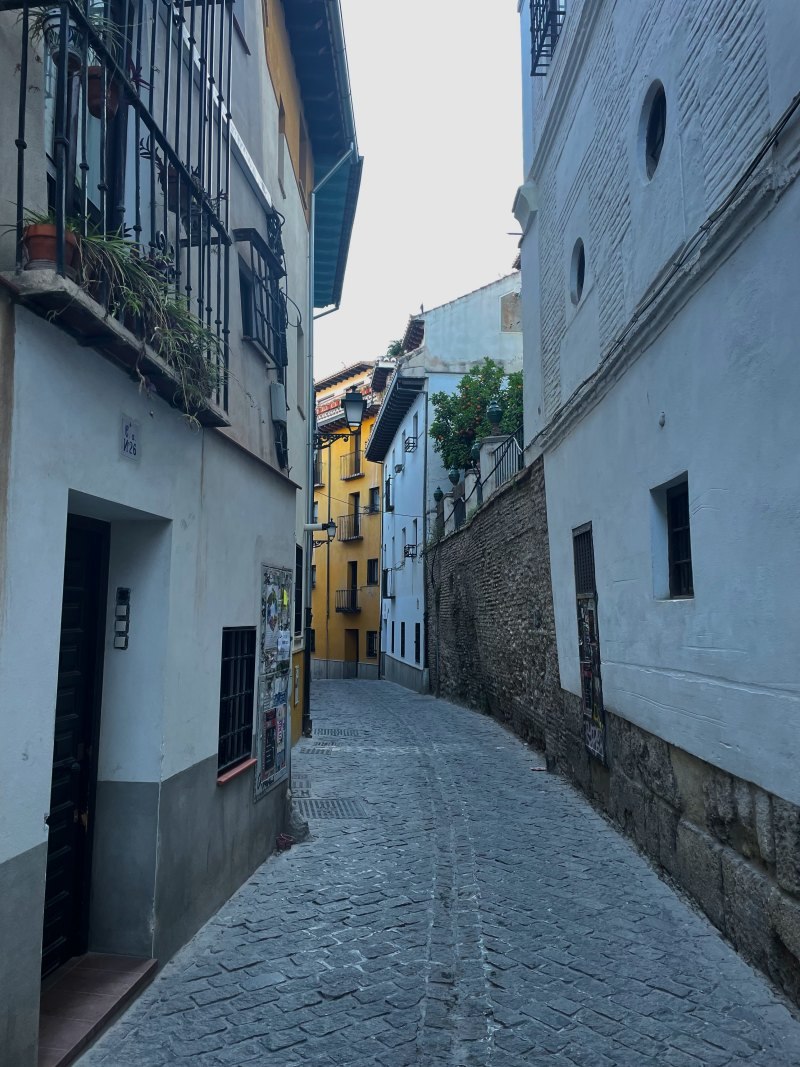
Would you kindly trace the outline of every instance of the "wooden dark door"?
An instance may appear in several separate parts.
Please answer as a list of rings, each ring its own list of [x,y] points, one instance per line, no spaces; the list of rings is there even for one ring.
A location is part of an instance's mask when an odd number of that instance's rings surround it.
[[[108,527],[101,523],[70,517],[67,530],[54,739],[42,951],[42,975],[47,975],[71,957],[86,950],[91,811],[96,773],[94,757],[102,674],[102,645],[107,577]]]

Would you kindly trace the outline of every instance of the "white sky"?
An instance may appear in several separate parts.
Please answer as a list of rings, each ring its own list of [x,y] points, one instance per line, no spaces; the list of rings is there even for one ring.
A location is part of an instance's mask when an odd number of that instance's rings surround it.
[[[349,363],[383,355],[390,341],[403,335],[409,314],[444,303],[510,272],[516,255],[519,228],[510,209],[522,177],[520,21],[514,0],[341,0],[359,146],[365,162],[340,311],[318,320],[315,326],[315,377],[322,377]]]

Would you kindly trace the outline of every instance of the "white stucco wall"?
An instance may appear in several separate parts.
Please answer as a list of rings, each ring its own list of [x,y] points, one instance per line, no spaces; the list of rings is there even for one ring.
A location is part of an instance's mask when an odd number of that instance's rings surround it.
[[[0,757],[4,793],[15,803],[0,805],[0,862],[47,839],[44,818],[49,806],[67,510],[111,522],[111,549],[99,763],[101,780],[160,781],[217,752],[221,636],[222,626],[259,625],[259,568],[262,561],[294,567],[294,527],[285,519],[294,509],[295,489],[211,431],[193,432],[177,411],[139,391],[135,382],[90,349],[78,346],[55,327],[18,308],[4,610],[0,626],[0,700],[4,742]],[[113,595],[118,584],[132,589],[130,647],[124,652],[112,649]],[[140,460],[121,459],[119,444],[122,413],[140,421]]]
[[[800,802],[795,753],[800,694],[793,667],[800,628],[793,618],[799,501],[796,359],[798,266],[793,240],[800,221],[800,195],[794,186],[733,254],[729,245],[707,264],[711,275],[594,408],[545,446],[548,516],[560,672],[564,688],[579,692],[572,529],[590,521],[593,525],[604,695],[607,707],[686,750],[795,802]],[[529,87],[534,127],[526,166],[536,182],[539,207],[522,247],[526,436],[528,440],[569,406],[570,394],[599,364],[677,249],[717,207],[797,88],[784,43],[800,33],[800,8],[791,3],[738,0],[694,4],[677,23],[670,6],[626,0],[596,4],[571,3],[549,75]],[[661,599],[653,574],[664,570],[664,540],[650,490],[688,471],[695,595],[690,601]],[[662,158],[651,182],[644,174],[641,137],[642,99],[655,78],[662,80],[667,94],[667,129]],[[577,235],[585,241],[587,263],[585,293],[576,309],[569,297],[569,254]],[[791,179],[799,136],[796,122],[782,137],[775,169],[779,186]]]

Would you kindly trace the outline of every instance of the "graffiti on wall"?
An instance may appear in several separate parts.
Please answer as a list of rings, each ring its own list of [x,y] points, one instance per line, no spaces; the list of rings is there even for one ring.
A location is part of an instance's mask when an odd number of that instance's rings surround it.
[[[261,799],[272,788],[287,778],[289,771],[290,749],[289,711],[291,695],[291,661],[293,610],[293,573],[291,569],[263,565],[261,579],[261,620],[258,688],[255,799]]]

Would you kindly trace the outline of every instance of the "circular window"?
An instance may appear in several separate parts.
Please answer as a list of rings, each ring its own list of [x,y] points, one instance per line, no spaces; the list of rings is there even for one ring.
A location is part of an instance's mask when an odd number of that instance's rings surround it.
[[[645,168],[648,179],[652,179],[658,166],[663,148],[666,130],[667,104],[664,86],[659,82],[655,82],[648,93],[643,111]]]
[[[576,305],[580,302],[584,288],[586,264],[584,244],[582,240],[578,239],[575,244],[572,254],[570,276],[570,291],[572,303]]]

